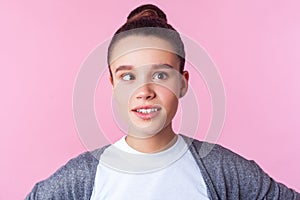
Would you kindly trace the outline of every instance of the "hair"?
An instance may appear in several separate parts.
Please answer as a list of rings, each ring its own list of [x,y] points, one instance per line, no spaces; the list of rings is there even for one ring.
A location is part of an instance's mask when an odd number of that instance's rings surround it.
[[[138,7],[131,11],[127,18],[126,23],[121,26],[115,33],[109,45],[108,49],[107,60],[109,68],[110,76],[113,77],[112,73],[110,68],[111,54],[115,46],[119,40],[128,36],[132,35],[155,36],[159,38],[163,39],[167,41],[171,44],[179,59],[180,63],[179,73],[183,73],[185,62],[185,54],[184,45],[182,41],[179,33],[169,24],[168,24],[166,15],[161,9],[154,5],[150,4],[146,4]]]

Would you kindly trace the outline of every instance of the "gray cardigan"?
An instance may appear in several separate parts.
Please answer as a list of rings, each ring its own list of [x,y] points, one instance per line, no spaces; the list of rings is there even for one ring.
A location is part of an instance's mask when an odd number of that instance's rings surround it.
[[[209,198],[214,200],[221,199],[230,199],[234,200],[241,199],[247,199],[251,200],[258,199],[267,199],[300,200],[300,194],[280,183],[276,182],[271,178],[253,161],[247,160],[225,148],[219,145],[215,145],[192,139],[182,135],[186,141],[191,142],[189,149],[193,155],[200,169],[208,189]],[[94,181],[99,160],[102,153],[109,145],[90,152],[84,153],[75,158],[70,160],[67,164],[63,166],[47,179],[36,184],[30,193],[25,200],[35,200],[61,199],[68,200],[66,199],[86,200],[90,199],[93,189]],[[209,149],[209,153],[204,157],[200,156],[199,149],[203,150],[203,147]]]

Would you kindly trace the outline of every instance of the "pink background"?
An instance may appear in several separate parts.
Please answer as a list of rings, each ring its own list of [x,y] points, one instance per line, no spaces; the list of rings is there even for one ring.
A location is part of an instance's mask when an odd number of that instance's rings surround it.
[[[112,1],[104,3],[100,1],[20,1],[1,0],[0,9],[1,39],[0,37],[1,69],[0,87],[1,93],[1,130],[0,153],[1,160],[0,171],[0,199],[22,199],[32,188],[34,183],[47,177],[71,158],[86,150],[82,144],[76,130],[72,112],[72,94],[74,82],[82,62],[96,45],[108,39],[124,21],[130,10],[146,1]],[[300,58],[299,54],[300,50],[300,4],[297,0],[281,1],[268,0],[242,1],[237,0],[207,1],[180,1],[176,4],[166,0],[156,2],[167,14],[170,23],[182,33],[194,39],[206,49],[218,67],[224,81],[227,98],[227,116],[222,134],[218,142],[249,159],[253,159],[276,180],[300,191],[300,125],[299,121],[300,109]],[[103,93],[111,93],[108,81]]]

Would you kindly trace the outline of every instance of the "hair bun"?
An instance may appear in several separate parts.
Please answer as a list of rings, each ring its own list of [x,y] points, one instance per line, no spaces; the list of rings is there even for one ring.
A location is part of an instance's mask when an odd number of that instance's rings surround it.
[[[127,18],[127,22],[134,21],[139,19],[143,17],[159,18],[160,19],[166,22],[167,22],[167,19],[165,13],[160,9],[156,6],[152,4],[144,4],[146,5],[142,5],[136,8],[129,14]]]

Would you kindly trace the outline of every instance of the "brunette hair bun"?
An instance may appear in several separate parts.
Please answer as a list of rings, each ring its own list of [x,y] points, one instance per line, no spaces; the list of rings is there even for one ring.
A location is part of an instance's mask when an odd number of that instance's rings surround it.
[[[182,73],[184,68],[185,62],[185,54],[184,45],[181,39],[180,35],[171,25],[167,23],[167,18],[165,13],[161,9],[154,5],[150,4],[146,4],[138,7],[131,11],[127,18],[126,24],[124,24],[117,30],[112,38],[108,48],[107,59],[109,71],[112,78],[112,75],[110,67],[111,57],[111,53],[118,41],[128,36],[133,35],[140,35],[149,36],[149,35],[158,37],[167,41],[173,46],[174,50],[179,58],[180,62],[180,72]]]
[[[127,22],[129,22],[133,21],[138,20],[145,17],[148,18],[159,18],[167,23],[167,19],[166,15],[161,9],[156,6],[152,4],[144,4],[146,5],[142,5],[136,8],[132,11],[130,13],[127,18]]]

